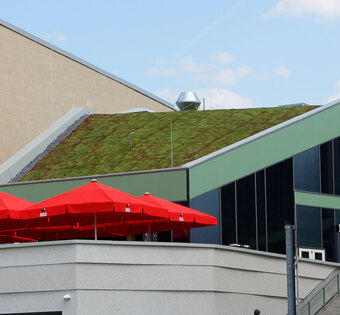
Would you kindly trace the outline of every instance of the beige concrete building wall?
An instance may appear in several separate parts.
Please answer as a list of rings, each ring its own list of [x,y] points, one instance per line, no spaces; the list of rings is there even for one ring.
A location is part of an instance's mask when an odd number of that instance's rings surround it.
[[[147,108],[154,111],[172,111],[167,102],[151,96],[145,91],[127,86],[61,53],[41,44],[3,25],[0,19],[0,163],[3,162],[42,132],[72,108],[87,108],[102,113],[115,113],[135,108]]]

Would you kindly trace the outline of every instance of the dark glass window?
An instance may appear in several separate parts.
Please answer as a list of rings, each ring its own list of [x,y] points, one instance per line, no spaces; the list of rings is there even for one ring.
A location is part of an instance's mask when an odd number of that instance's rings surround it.
[[[318,260],[322,260],[322,253],[317,253],[319,252],[315,253],[315,259]]]
[[[285,223],[294,223],[294,207],[293,172],[292,158],[290,158],[266,169],[266,182],[267,214],[268,251],[280,253],[285,253],[285,231],[284,229]]]
[[[336,261],[335,246],[336,239],[335,222],[335,217],[334,210],[332,209],[322,209],[322,223],[323,245],[324,249],[325,247],[326,253],[326,260],[329,261]]]
[[[231,183],[221,188],[221,201],[222,223],[222,244],[227,245],[231,243],[237,243],[236,236],[236,227],[235,204],[235,183]]]
[[[319,159],[319,147],[315,147],[294,156],[294,173],[295,189],[299,190],[315,192],[320,192]]]
[[[333,142],[334,142],[334,186],[335,194],[340,195],[340,138],[336,138]]]
[[[255,175],[253,174],[237,181],[236,185],[237,207],[237,224],[238,242],[239,244],[248,245],[255,250],[256,246],[256,225],[255,202]]]
[[[334,211],[335,226],[334,229],[335,229],[337,242],[336,249],[336,262],[340,262],[340,235],[339,231],[340,217],[340,210],[336,209]]]
[[[266,218],[265,191],[265,187],[264,172],[263,170],[256,173],[256,188],[257,210],[257,225],[258,249],[261,250],[265,251],[266,249]]]
[[[220,189],[216,189],[206,193],[192,199],[190,203],[190,207],[197,210],[213,216],[217,218],[218,224],[214,226],[200,228],[190,229],[190,241],[196,243],[204,243],[219,244],[221,243],[220,230]]]
[[[325,143],[320,146],[321,170],[321,192],[324,193],[329,194],[333,194],[333,167],[332,146],[332,141],[328,141],[330,142]]]
[[[172,240],[172,232],[170,231],[164,231],[162,232],[157,232],[157,242],[171,242]]]
[[[336,209],[335,210],[335,225],[336,225],[340,224],[340,210]]]
[[[297,205],[296,207],[297,221],[297,239],[298,247],[317,248],[321,248],[322,245],[321,240],[321,217],[320,208],[311,207],[307,206],[303,206]]]
[[[301,257],[304,258],[309,258],[309,252],[307,251],[302,251],[301,253]]]

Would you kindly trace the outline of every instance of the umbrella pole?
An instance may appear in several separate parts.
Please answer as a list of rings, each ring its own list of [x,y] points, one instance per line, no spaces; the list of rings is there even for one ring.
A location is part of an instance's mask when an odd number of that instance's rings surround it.
[[[148,223],[148,241],[151,242],[151,234],[150,223]]]
[[[96,241],[97,239],[97,224],[96,215],[96,211],[94,214],[94,235]]]

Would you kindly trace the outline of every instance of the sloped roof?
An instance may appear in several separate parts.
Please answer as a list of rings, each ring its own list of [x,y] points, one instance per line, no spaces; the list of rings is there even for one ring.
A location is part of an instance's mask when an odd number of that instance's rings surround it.
[[[21,181],[25,181],[71,177],[115,173],[165,168],[171,167],[171,142],[170,121],[172,121],[173,151],[173,166],[178,167],[220,149],[316,108],[318,106],[299,106],[295,107],[285,107],[197,111],[154,113],[138,113],[103,115],[92,115],[86,120],[31,170]],[[132,144],[130,148],[128,134]]]

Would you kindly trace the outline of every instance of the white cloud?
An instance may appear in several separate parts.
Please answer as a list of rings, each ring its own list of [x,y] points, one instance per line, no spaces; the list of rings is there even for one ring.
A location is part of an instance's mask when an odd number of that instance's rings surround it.
[[[229,53],[227,52],[218,52],[216,53],[211,55],[210,58],[211,60],[216,61],[221,64],[225,64],[233,62],[234,60],[233,56]]]
[[[340,79],[339,80],[338,79],[334,85],[334,88],[336,91],[340,93]]]
[[[335,100],[340,99],[340,92],[339,92],[336,94],[331,96],[327,99],[327,103],[330,102],[334,101]]]
[[[214,84],[223,85],[230,85],[234,84],[243,79],[253,74],[254,73],[252,69],[247,65],[241,65],[234,70],[229,68],[222,69],[217,71],[212,74],[212,79]],[[207,80],[208,78],[207,77],[203,78],[201,76],[201,81]]]
[[[323,20],[332,19],[340,16],[340,0],[279,0],[276,4],[267,14],[268,17],[277,16],[302,16],[306,14],[310,14],[314,15],[318,18]]]
[[[148,74],[153,75],[151,76],[168,77],[175,76],[178,74],[178,70],[174,68],[168,68],[164,69],[156,67],[155,67],[148,69]]]
[[[334,92],[335,94],[331,96],[327,99],[327,102],[329,102],[333,101],[337,99],[340,99],[340,79],[338,80],[337,80],[335,84],[333,86],[335,92]]]
[[[212,80],[214,84],[223,85],[232,85],[251,75],[256,75],[250,66],[243,64],[231,67],[226,64],[233,62],[233,56],[227,52],[218,52],[210,55],[210,61],[205,63],[198,62],[190,55],[177,61],[176,64],[169,65],[164,59],[160,58],[155,59],[153,63],[154,65],[147,71],[149,75],[161,77],[173,77],[181,75],[192,75],[194,80],[204,82],[209,82]]]
[[[236,73],[235,71],[237,77],[241,79],[246,77],[252,74],[253,74],[253,72],[252,68],[247,65],[244,64],[242,65],[236,69]]]
[[[234,92],[229,89],[217,88],[213,88],[211,89],[201,89],[196,91],[199,98],[205,98],[206,105],[206,109],[211,109],[244,108],[254,107],[254,102],[250,99],[246,97],[240,95]]]
[[[198,63],[194,60],[192,56],[187,56],[187,57],[180,59],[177,64],[172,67],[165,67],[167,66],[164,60],[160,58],[154,59],[154,67],[150,68],[148,71],[149,74],[155,76],[160,76],[169,77],[187,73],[200,73],[208,71],[212,68],[212,65],[208,63]]]
[[[276,68],[273,71],[273,73],[281,77],[286,80],[288,80],[290,77],[291,73],[289,69],[288,69],[284,66],[280,66]]]
[[[217,88],[210,89],[193,89],[201,100],[205,98],[206,109],[216,109],[239,108],[245,108],[254,107],[254,102],[250,99],[246,97],[240,95],[234,92],[229,89]],[[164,99],[174,104],[182,91],[176,91],[169,89],[164,89],[155,92],[155,94]],[[202,103],[200,109],[203,105]]]
[[[212,55],[209,62],[203,63],[198,62],[191,56],[183,58],[173,65],[169,65],[164,59],[155,59],[153,67],[148,70],[148,74],[158,77],[170,77],[181,80],[185,82],[200,82],[205,87],[212,87],[209,91],[211,106],[214,104],[230,107],[230,106],[243,107],[253,106],[253,102],[248,98],[242,96],[235,93],[227,88],[237,84],[244,79],[249,78],[260,80],[265,80],[274,75],[279,76],[285,79],[290,79],[290,70],[283,66],[278,67],[275,69],[265,70],[261,72],[257,72],[253,68],[246,64],[240,64],[224,65],[229,61],[231,62],[230,54],[226,52],[220,52]],[[176,93],[170,89],[163,89],[154,93],[174,104],[181,91],[176,91]]]
[[[148,72],[150,75],[168,77],[185,74],[194,74],[205,73],[211,71],[219,65],[227,63],[232,61],[233,59],[232,55],[227,52],[219,52],[210,56],[211,62],[204,63],[200,63],[195,60],[191,55],[187,56],[177,61],[175,65],[169,65],[163,58],[158,58],[153,61],[154,66],[149,69]]]
[[[182,91],[177,90],[179,91],[172,90],[168,88],[164,88],[166,89],[157,90],[159,91],[154,92],[154,94],[165,100],[169,101],[170,103],[175,104],[176,101]]]
[[[44,36],[46,40],[50,41],[59,42],[63,43],[63,42],[67,41],[67,37],[65,35],[60,32],[56,32],[54,33],[48,34]]]
[[[180,72],[189,73],[196,73],[208,71],[211,69],[211,65],[209,64],[200,63],[196,63],[192,56],[189,56],[185,58],[180,60],[178,67],[179,67]]]
[[[210,80],[213,80],[214,84],[223,85],[228,85],[235,84],[237,80],[236,77],[235,73],[233,70],[229,69],[222,69],[212,75],[212,79]],[[211,79],[206,76],[200,78],[201,81],[209,81],[207,80]]]

